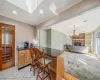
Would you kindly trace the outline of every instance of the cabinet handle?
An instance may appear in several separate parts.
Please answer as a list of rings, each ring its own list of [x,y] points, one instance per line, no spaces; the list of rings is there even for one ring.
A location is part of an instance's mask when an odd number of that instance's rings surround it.
[[[24,53],[23,53],[19,55],[24,55]]]

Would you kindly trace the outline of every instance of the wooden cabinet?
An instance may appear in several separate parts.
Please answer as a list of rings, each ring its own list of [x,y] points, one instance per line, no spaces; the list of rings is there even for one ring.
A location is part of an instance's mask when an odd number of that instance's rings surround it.
[[[16,26],[7,24],[1,23],[0,24],[0,71],[11,67],[14,66],[15,66],[15,27]]]
[[[27,65],[31,63],[31,54],[30,50],[26,50],[25,53],[25,64]]]
[[[29,49],[25,50],[22,50],[18,52],[18,68],[20,68],[26,66],[26,65],[31,64],[31,53]]]
[[[25,51],[19,51],[18,58],[18,68],[20,68],[24,66],[25,66]]]

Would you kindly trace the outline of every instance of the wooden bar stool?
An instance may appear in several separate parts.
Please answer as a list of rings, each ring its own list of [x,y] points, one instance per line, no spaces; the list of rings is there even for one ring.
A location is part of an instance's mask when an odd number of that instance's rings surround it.
[[[30,48],[32,59],[31,67],[30,71],[33,67],[34,72],[33,70],[34,74],[35,77],[35,73],[36,69],[38,69],[39,64],[38,66],[38,60],[40,56],[40,52],[35,48],[31,47]]]
[[[31,51],[31,55],[32,53],[31,59],[32,57],[31,67],[30,72],[33,68],[34,72],[33,70],[34,73],[34,77],[35,75],[35,71],[38,67],[38,65],[36,61],[37,61],[36,56],[36,54],[32,48]]]
[[[46,78],[49,78],[49,80],[51,80],[50,71],[48,67],[49,64],[51,63],[52,60],[49,59],[44,55],[44,50],[43,53],[40,59],[38,60],[38,63],[39,63],[39,70],[38,70],[38,74],[36,80],[38,80],[38,79],[40,80],[41,79],[41,80],[45,80]],[[40,79],[39,79],[40,78]]]

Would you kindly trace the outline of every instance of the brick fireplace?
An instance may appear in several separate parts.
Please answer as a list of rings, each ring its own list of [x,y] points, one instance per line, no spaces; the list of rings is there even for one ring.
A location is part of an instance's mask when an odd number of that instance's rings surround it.
[[[78,35],[74,35],[72,39],[72,44],[75,46],[85,46],[85,33],[81,33]]]

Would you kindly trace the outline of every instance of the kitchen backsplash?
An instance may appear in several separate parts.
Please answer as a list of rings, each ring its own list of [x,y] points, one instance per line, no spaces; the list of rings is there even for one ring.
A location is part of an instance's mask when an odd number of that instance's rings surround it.
[[[30,41],[22,40],[24,41],[20,40],[17,40],[16,45],[17,43],[17,47],[24,47],[24,42],[29,42],[29,46],[32,42],[34,44],[33,40],[28,40]]]

